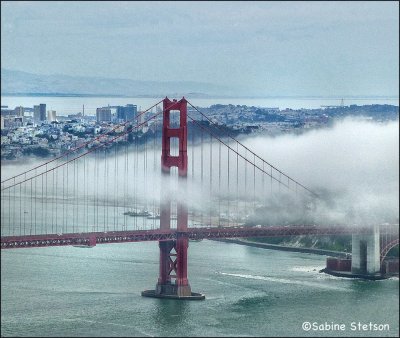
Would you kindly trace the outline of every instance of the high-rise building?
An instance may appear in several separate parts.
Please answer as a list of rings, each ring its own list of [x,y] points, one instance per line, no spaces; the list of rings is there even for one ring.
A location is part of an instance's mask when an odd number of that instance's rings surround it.
[[[40,121],[40,106],[38,105],[34,105],[34,116],[33,114],[34,122],[36,123]]]
[[[116,107],[116,116],[118,120],[128,121],[129,120],[131,121],[136,118],[137,114],[137,105],[129,104],[128,104],[124,107],[120,106]]]
[[[121,106],[117,106],[116,109],[116,116],[118,120],[122,120],[124,121],[126,120],[125,111],[124,107]]]
[[[20,117],[24,117],[24,107],[22,106],[17,107],[15,108],[15,112],[16,116]]]
[[[45,121],[47,116],[46,115],[46,104],[41,104],[39,105],[40,107],[40,121]]]
[[[97,122],[106,122],[111,121],[111,108],[107,107],[103,107],[101,108],[97,108],[96,111],[96,118]]]
[[[125,119],[126,121],[130,120],[131,122],[135,117],[136,119],[137,113],[137,105],[129,104],[127,104],[124,109],[125,111]]]
[[[56,111],[54,110],[51,110],[47,111],[47,120],[51,122],[54,121],[56,121]]]
[[[34,106],[34,120],[36,123],[47,120],[46,119],[46,104],[40,104]]]

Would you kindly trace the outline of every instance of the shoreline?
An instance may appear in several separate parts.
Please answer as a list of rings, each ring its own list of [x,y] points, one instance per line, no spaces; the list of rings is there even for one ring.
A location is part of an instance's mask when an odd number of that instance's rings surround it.
[[[338,251],[329,250],[323,249],[308,248],[300,247],[292,247],[280,245],[264,243],[254,242],[242,239],[212,239],[212,240],[221,242],[237,244],[266,249],[275,250],[294,252],[309,253],[328,256],[336,257],[341,258],[345,258],[349,253]]]
[[[254,242],[243,239],[212,239],[212,240],[221,242],[230,243],[265,249],[293,252],[308,253],[333,257],[340,258],[346,258],[349,254],[351,258],[351,253],[330,250],[310,248],[298,247],[291,247],[280,245]],[[337,271],[331,270],[326,267],[318,271],[321,273],[325,273],[336,277],[353,278],[372,280],[382,280],[387,279],[393,277],[398,277],[398,273],[382,274],[370,275],[354,274],[349,271]]]

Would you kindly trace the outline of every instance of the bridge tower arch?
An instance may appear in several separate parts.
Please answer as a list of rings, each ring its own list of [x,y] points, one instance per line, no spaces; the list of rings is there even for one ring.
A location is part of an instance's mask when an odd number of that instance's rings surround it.
[[[381,266],[381,272],[387,274],[395,273],[399,271],[398,266],[399,263],[397,258],[397,264],[396,261],[386,260],[385,259],[388,254],[394,247],[399,246],[399,238],[395,238],[395,239],[383,244],[383,248],[381,248],[380,260]]]

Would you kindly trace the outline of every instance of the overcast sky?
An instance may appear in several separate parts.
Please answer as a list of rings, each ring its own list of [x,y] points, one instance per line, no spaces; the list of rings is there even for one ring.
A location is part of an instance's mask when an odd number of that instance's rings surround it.
[[[62,74],[165,81],[201,81],[243,89],[243,93],[258,95],[290,95],[325,96],[378,95],[399,97],[399,2],[228,2],[27,2],[1,1],[1,67],[41,74]]]

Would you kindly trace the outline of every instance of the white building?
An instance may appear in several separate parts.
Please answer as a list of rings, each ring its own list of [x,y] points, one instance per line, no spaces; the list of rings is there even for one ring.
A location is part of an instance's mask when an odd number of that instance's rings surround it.
[[[48,110],[47,113],[47,119],[49,122],[56,121],[56,111],[54,110]]]

